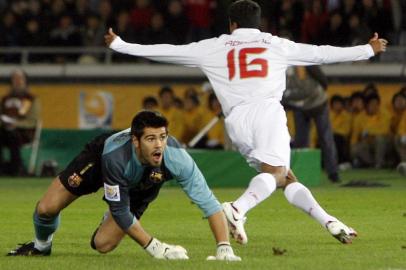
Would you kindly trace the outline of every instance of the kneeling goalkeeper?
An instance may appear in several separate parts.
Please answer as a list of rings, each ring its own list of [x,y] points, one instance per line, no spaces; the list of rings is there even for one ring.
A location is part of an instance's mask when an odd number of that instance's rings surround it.
[[[193,202],[199,207],[208,219],[212,231],[217,243],[217,251],[216,256],[210,256],[210,259],[237,261],[242,259],[235,255],[229,243],[227,224],[221,206],[209,188],[203,176],[193,160],[174,138],[168,135],[168,121],[160,114],[153,111],[141,111],[133,119],[131,128],[112,135],[107,134],[96,137],[85,148],[52,183],[43,197],[37,204],[33,217],[36,240],[22,245],[7,254],[11,256],[44,256],[51,254],[52,238],[59,225],[60,211],[81,196],[97,191],[100,187],[104,186],[104,200],[109,204],[109,211],[105,214],[101,223],[92,236],[91,243],[92,248],[102,253],[106,253],[114,249],[127,234],[153,257],[159,259],[188,259],[187,251],[183,247],[164,243],[153,237],[142,228],[139,220],[148,206],[157,196],[164,182],[174,178]]]

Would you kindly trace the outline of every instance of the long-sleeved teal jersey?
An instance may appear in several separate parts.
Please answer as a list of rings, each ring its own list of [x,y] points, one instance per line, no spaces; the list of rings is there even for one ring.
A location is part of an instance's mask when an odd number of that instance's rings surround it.
[[[101,162],[104,187],[104,198],[108,204],[113,217],[119,226],[125,231],[138,220],[130,210],[130,204],[131,196],[138,193],[131,192],[132,189],[136,189],[141,185],[162,185],[163,181],[174,178],[180,185],[189,198],[203,211],[205,218],[221,210],[221,206],[217,199],[209,188],[204,177],[194,161],[190,156],[173,137],[169,136],[167,142],[167,146],[164,151],[162,164],[160,168],[152,168],[147,165],[141,164],[137,157],[134,146],[131,140],[130,129],[126,129],[109,137],[105,142]]]

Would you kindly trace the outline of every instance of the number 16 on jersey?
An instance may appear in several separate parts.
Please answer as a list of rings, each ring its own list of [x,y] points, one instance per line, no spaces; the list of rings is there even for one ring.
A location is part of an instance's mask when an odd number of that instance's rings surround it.
[[[236,74],[236,65],[240,66],[239,67],[239,75],[240,79],[243,79],[257,77],[266,77],[268,73],[268,61],[263,58],[255,58],[251,60],[251,61],[247,63],[247,59],[248,55],[259,55],[263,53],[268,49],[262,48],[255,47],[257,48],[244,48],[238,51],[238,58],[235,57],[236,53],[236,49],[230,50],[227,55],[227,62],[229,77],[229,81],[233,80]],[[249,66],[255,66],[254,70],[253,68],[249,69]]]

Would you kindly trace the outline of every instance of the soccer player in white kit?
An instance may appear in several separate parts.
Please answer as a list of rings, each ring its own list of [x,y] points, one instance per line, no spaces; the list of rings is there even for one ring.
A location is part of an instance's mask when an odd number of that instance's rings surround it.
[[[377,34],[365,45],[344,48],[329,46],[317,46],[297,43],[258,30],[260,24],[261,10],[258,4],[250,0],[239,0],[230,5],[229,12],[230,34],[185,45],[171,45],[167,44],[149,45],[132,44],[123,41],[110,29],[105,38],[106,44],[112,49],[118,52],[147,58],[153,60],[200,68],[208,78],[221,105],[225,117],[226,129],[233,143],[251,166],[257,170],[258,174],[252,178],[246,191],[234,202],[223,203],[223,208],[230,226],[232,236],[241,244],[246,244],[248,239],[244,229],[245,214],[273,193],[277,187],[282,188],[288,202],[308,213],[342,243],[351,243],[356,232],[325,211],[314,198],[308,188],[301,184],[290,169],[290,136],[287,128],[285,111],[280,103],[286,84],[286,69],[293,65],[311,65],[350,61],[366,60],[375,55],[386,50],[387,40],[379,39]]]

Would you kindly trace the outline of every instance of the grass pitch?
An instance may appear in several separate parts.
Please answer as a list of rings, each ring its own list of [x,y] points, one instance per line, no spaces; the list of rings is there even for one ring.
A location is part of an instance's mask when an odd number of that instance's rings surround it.
[[[127,238],[111,253],[102,255],[92,250],[89,245],[90,238],[107,206],[101,199],[102,192],[81,198],[63,211],[61,225],[54,238],[53,255],[44,258],[12,257],[3,256],[17,244],[33,239],[32,214],[35,203],[45,191],[51,179],[0,179],[0,269],[70,269],[110,269],[284,269],[364,269],[395,270],[406,269],[406,178],[402,178],[394,172],[380,170],[364,171],[360,170],[343,173],[343,181],[362,179],[390,184],[390,187],[372,188],[343,188],[324,181],[320,187],[311,189],[315,197],[326,210],[357,230],[360,236],[350,245],[343,245],[333,238],[316,222],[300,211],[288,204],[280,190],[274,193],[271,197],[249,213],[246,225],[249,241],[248,246],[233,245],[235,252],[243,258],[243,262],[233,263],[205,261],[206,256],[215,254],[215,245],[206,220],[202,220],[200,211],[187,198],[179,188],[166,188],[162,190],[160,196],[150,207],[142,219],[142,223],[146,230],[159,239],[168,243],[180,244],[188,250],[190,261],[161,261],[152,259],[133,241]],[[243,189],[213,189],[220,201],[232,200],[241,194]],[[283,255],[273,255],[272,247],[287,250]]]

